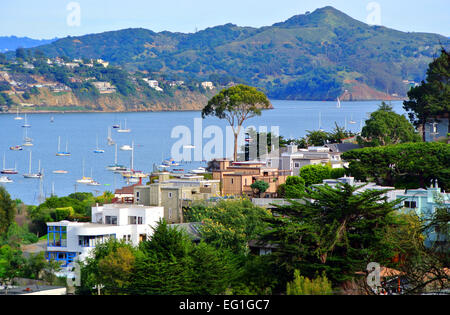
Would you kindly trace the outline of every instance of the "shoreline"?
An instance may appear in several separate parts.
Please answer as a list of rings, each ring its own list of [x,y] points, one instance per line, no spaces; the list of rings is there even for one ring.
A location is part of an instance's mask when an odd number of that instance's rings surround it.
[[[184,109],[164,110],[132,110],[124,111],[102,110],[103,111],[95,110],[67,110],[63,111],[55,110],[24,110],[20,110],[20,114],[48,114],[83,113],[133,113],[164,112],[201,112],[201,108],[197,110],[191,109],[182,110]],[[366,102],[380,102],[403,101],[407,100],[406,97],[405,99],[385,100],[360,100],[344,101],[340,101],[343,103]],[[270,101],[296,101],[309,102],[307,101],[316,102],[332,102],[334,101],[300,100],[282,100],[274,99]],[[12,115],[18,113],[12,110],[7,112],[0,112],[0,115],[4,114],[8,114]],[[270,110],[274,109],[274,107],[267,109],[262,110]]]

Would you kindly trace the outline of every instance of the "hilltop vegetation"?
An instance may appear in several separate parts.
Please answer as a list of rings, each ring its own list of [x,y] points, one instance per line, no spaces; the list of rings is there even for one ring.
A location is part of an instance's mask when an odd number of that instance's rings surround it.
[[[176,76],[182,79],[193,78],[221,83],[237,82],[259,87],[271,98],[286,99],[331,100],[339,96],[347,100],[388,98],[394,95],[405,97],[410,85],[421,81],[424,77],[427,66],[442,46],[447,47],[450,42],[448,38],[436,34],[406,33],[379,26],[371,26],[358,21],[331,7],[324,7],[309,14],[297,15],[283,22],[262,28],[242,27],[230,24],[210,28],[190,34],[166,32],[157,33],[144,29],[128,29],[76,37],[68,37],[37,48],[50,56],[67,56],[71,58],[101,58],[129,70],[147,71],[154,74]]]

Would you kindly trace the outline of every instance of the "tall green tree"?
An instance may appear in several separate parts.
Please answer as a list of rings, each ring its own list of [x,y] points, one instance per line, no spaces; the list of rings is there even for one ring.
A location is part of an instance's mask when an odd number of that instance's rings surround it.
[[[261,110],[271,106],[270,102],[266,95],[255,88],[241,84],[222,90],[219,94],[215,95],[208,103],[202,111],[202,117],[213,116],[227,120],[233,131],[234,135],[234,160],[237,161],[238,141],[238,137],[244,122],[253,117],[261,115]]]
[[[435,118],[446,115],[450,112],[450,53],[443,48],[441,50],[441,55],[430,63],[427,73],[426,80],[422,82],[420,86],[411,89],[408,93],[409,100],[404,102],[404,108],[409,114],[410,121],[417,127],[421,125],[423,137],[425,141],[425,125],[430,118]]]
[[[15,202],[12,200],[9,194],[3,186],[0,186],[0,237],[4,236],[6,232],[7,232],[14,219],[16,206]]]
[[[409,142],[417,142],[421,140],[421,138],[416,132],[413,126],[407,119],[407,118],[394,112],[390,106],[383,102],[382,103],[376,112],[371,113],[370,118],[366,121],[361,133],[361,137],[358,139],[361,145],[366,146],[381,146]]]
[[[204,204],[193,205],[190,209],[186,210],[185,215],[186,220],[192,222],[201,222],[199,229],[202,238],[208,243],[215,246],[220,249],[226,249],[238,254],[247,254],[249,250],[248,245],[248,241],[257,240],[259,236],[267,227],[267,223],[263,220],[270,215],[268,211],[262,208],[255,206],[250,200],[244,199],[242,200],[219,201],[215,206],[202,205]]]
[[[170,227],[162,221],[155,230],[151,239],[141,244],[141,255],[137,256],[130,292],[134,294],[150,294],[161,295],[185,294],[198,295],[223,294],[227,288],[231,286],[236,278],[237,266],[229,251],[221,251],[201,241],[198,245],[193,243],[189,236],[176,228]]]
[[[316,272],[326,272],[335,285],[341,284],[353,278],[357,271],[365,270],[367,263],[374,261],[384,263],[394,256],[390,244],[384,239],[384,231],[393,221],[392,215],[399,201],[388,202],[384,191],[367,190],[359,191],[363,186],[353,186],[346,184],[338,184],[335,188],[326,185],[308,189],[300,203],[292,201],[290,205],[277,207],[274,211],[275,215],[268,220],[271,228],[267,232],[262,239],[275,245],[277,249],[272,255],[275,261],[285,272],[285,281],[290,281],[295,269],[301,270],[303,275],[314,278]]]

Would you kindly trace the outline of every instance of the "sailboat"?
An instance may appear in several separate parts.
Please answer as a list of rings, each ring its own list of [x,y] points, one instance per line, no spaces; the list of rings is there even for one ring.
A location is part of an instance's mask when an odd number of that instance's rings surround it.
[[[28,128],[25,128],[25,133],[23,146],[33,146],[33,143],[31,142],[34,140],[28,137],[28,131],[27,133]]]
[[[0,183],[12,183],[13,181],[13,180],[6,176],[0,176]]]
[[[319,111],[319,131],[324,131],[324,129],[322,127],[321,114]]]
[[[5,166],[5,155],[4,153],[3,160],[3,167],[2,171],[0,171],[1,174],[7,174],[11,175],[18,174],[17,170],[15,169],[17,168],[11,169],[6,169]]]
[[[83,158],[83,164],[82,171],[83,175],[82,179],[77,180],[77,183],[86,184],[88,184],[92,182],[93,181],[91,177],[85,177],[84,170],[84,166],[85,162]]]
[[[124,129],[120,128],[117,130],[117,132],[122,133],[127,133],[131,132],[131,129],[127,129],[127,121],[125,118],[125,127]]]
[[[15,151],[19,151],[23,150],[23,147],[19,145],[15,145],[17,146],[11,146],[10,149],[11,150]]]
[[[58,138],[58,150],[56,154],[56,156],[70,156],[71,154],[72,153],[68,152],[68,141],[66,141],[66,149],[65,151],[61,151],[60,148],[60,135]]]
[[[125,151],[131,151],[133,150],[132,146],[128,145],[124,145],[120,147],[120,150]]]
[[[351,118],[349,122],[349,124],[356,124],[356,120],[355,122],[352,118],[352,115]]]
[[[95,150],[92,152],[97,153],[103,153],[106,152],[102,149],[99,149],[98,144],[98,135],[97,138],[97,146]]]
[[[99,185],[101,184],[96,181],[92,179],[93,178],[92,175],[92,167],[91,169],[91,182],[87,183],[87,185],[92,186],[101,186]]]
[[[115,144],[115,160],[114,164],[107,166],[107,169],[110,170],[115,171],[120,169],[122,170],[126,170],[126,167],[122,165],[119,165],[117,159],[117,144]]]
[[[111,146],[115,144],[115,143],[112,138],[111,135],[111,130],[109,126],[108,129],[108,136],[107,141],[109,146]]]
[[[27,119],[27,114],[25,114],[25,120],[24,125],[21,126],[25,128],[30,128],[31,126],[32,125],[28,124]]]
[[[341,103],[339,97],[337,99],[337,108],[341,108]]]
[[[32,151],[30,151],[29,166],[29,171],[28,173],[23,175],[25,179],[26,178],[32,178],[30,179],[37,178],[41,178],[42,176],[42,174],[40,170],[40,159],[39,162],[39,169],[38,173],[31,173],[32,157]]]
[[[18,120],[23,120],[23,117],[19,116],[19,109],[17,106],[17,113],[15,118],[13,119]]]

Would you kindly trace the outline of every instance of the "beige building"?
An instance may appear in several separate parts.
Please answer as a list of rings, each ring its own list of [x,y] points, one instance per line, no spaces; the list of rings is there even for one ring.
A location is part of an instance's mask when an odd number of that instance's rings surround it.
[[[183,223],[183,216],[182,212],[184,207],[188,206],[195,201],[206,200],[212,197],[216,197],[220,195],[220,180],[206,180],[201,176],[191,175],[193,176],[184,175],[174,179],[170,173],[162,172],[163,173],[154,174],[157,179],[156,182],[145,186],[134,186],[134,203],[139,205],[152,206],[160,206],[164,207],[164,218],[170,224],[179,223]]]
[[[254,193],[251,187],[252,184],[257,181],[263,181],[269,184],[269,188],[264,192],[263,197],[268,198],[276,197],[276,193],[279,186],[285,182],[288,176],[290,176],[290,171],[282,170],[275,168],[267,167],[265,162],[233,162],[225,159],[215,160],[219,167],[219,169],[213,171],[213,179],[221,181],[221,192],[223,196],[239,196],[246,195],[250,197],[254,197]]]

